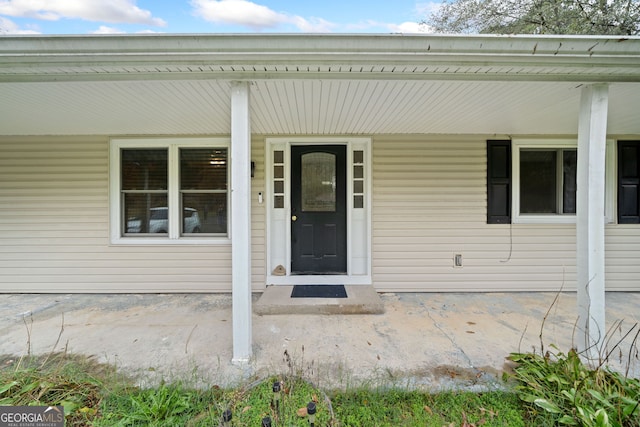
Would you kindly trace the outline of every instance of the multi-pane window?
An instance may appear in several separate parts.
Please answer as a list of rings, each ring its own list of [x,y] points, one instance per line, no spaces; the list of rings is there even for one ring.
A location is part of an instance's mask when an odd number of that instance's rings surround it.
[[[285,195],[284,152],[283,150],[275,150],[273,153],[273,184],[274,204],[274,208],[281,209],[285,207]]]
[[[364,175],[364,150],[353,150],[353,207],[356,209],[364,209],[364,200],[365,194],[364,186],[365,182]]]
[[[146,237],[163,238],[174,241],[183,237],[214,238],[228,235],[228,143],[222,140],[180,139],[132,140],[113,140],[111,149],[112,175],[119,178],[112,186],[112,239],[121,243]]]

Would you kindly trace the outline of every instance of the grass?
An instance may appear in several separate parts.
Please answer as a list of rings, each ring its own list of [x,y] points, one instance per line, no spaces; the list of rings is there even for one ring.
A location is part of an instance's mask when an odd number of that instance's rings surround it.
[[[374,391],[363,389],[336,393],[331,402],[336,406],[336,417],[340,420],[343,427],[352,426],[424,426],[428,427],[457,426],[507,426],[512,427],[525,426],[522,407],[515,394],[506,392],[473,393],[469,392],[448,392],[433,394],[416,391],[394,389],[383,391]]]
[[[263,418],[270,417],[273,426],[309,426],[305,406],[313,401],[317,409],[315,426],[465,426],[525,426],[526,409],[514,393],[498,392],[477,393],[465,392],[451,392],[434,394],[404,389],[353,389],[326,393],[300,377],[273,377],[235,389],[224,389],[214,386],[207,389],[196,389],[180,383],[163,384],[149,389],[136,388],[130,379],[118,374],[114,368],[77,357],[56,355],[45,358],[25,358],[17,360],[0,359],[0,405],[64,405],[67,426],[222,426],[222,415],[225,410],[232,410],[232,426],[260,426]],[[273,388],[275,381],[281,384],[278,403],[275,403]]]

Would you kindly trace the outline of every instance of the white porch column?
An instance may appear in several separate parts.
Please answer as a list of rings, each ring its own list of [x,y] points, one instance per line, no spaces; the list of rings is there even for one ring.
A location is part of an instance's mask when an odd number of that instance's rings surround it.
[[[577,259],[578,345],[580,351],[590,349],[584,356],[597,358],[599,351],[604,344],[604,336],[606,332],[605,319],[604,235],[605,215],[605,161],[608,105],[608,86],[604,84],[587,85],[582,90],[578,131],[577,180]]]
[[[231,226],[232,252],[232,318],[233,340],[233,363],[241,364],[248,362],[252,354],[252,339],[251,268],[251,181],[250,158],[251,138],[249,108],[249,82],[233,82],[231,90]]]

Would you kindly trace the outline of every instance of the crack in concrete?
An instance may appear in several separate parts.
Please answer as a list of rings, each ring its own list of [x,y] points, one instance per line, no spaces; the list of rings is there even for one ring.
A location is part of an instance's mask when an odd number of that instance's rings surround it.
[[[460,352],[466,360],[470,368],[480,373],[481,371],[476,368],[475,367],[471,359],[462,348],[462,347],[458,345],[454,338],[450,336],[432,316],[429,310],[423,305],[427,315],[434,325],[445,337],[448,340],[453,344],[454,348]]]

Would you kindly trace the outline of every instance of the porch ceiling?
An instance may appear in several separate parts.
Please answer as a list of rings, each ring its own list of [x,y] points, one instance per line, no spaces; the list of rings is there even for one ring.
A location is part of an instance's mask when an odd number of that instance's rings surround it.
[[[609,134],[640,134],[640,39],[621,40],[591,38],[477,37],[335,36],[250,36],[72,37],[0,38],[0,133],[7,135],[58,135],[229,134],[230,125],[230,85],[232,80],[251,80],[251,132],[262,134],[392,134],[415,133],[546,134],[576,134],[581,84],[610,81]]]

